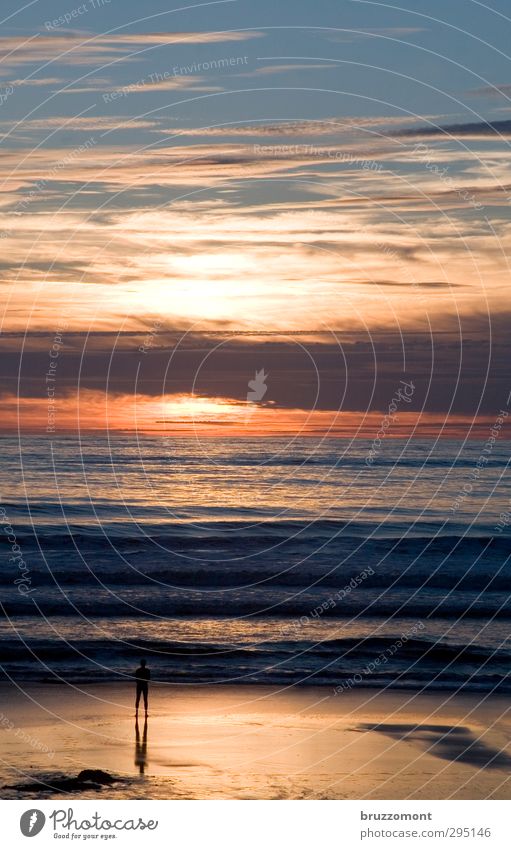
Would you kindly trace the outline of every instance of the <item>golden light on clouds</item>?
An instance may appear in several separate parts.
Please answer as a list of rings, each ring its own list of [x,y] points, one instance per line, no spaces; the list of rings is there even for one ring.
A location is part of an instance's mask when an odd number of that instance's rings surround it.
[[[48,401],[43,398],[19,398],[6,395],[3,400],[4,428],[8,431],[23,430],[37,434],[64,435],[68,432],[89,431],[120,433],[133,432],[181,437],[291,437],[305,437],[317,439],[332,437],[373,439],[381,428],[382,416],[380,412],[288,409],[234,401],[228,398],[208,398],[185,394],[157,397],[130,394],[114,395],[82,389],[79,393],[59,397],[56,404],[56,417],[48,428]],[[447,416],[442,414],[403,410],[387,435],[388,439],[434,436],[464,437],[470,428],[473,437],[484,436],[493,423],[491,416]]]
[[[391,374],[401,377],[420,348],[414,366],[426,389],[441,334],[459,334],[460,326],[474,328],[476,342],[495,316],[500,336],[510,309],[507,256],[511,248],[510,202],[511,166],[502,140],[510,135],[505,123],[461,127],[458,136],[437,126],[445,113],[394,108],[388,116],[379,102],[371,115],[320,105],[321,95],[316,91],[317,113],[311,120],[285,117],[293,94],[274,89],[279,108],[267,114],[267,94],[244,116],[251,81],[307,72],[307,63],[249,60],[222,67],[229,80],[200,67],[200,47],[247,51],[264,36],[257,30],[224,32],[171,32],[91,34],[49,32],[26,45],[16,36],[0,38],[0,56],[13,73],[16,94],[37,95],[52,86],[46,112],[32,111],[18,127],[2,109],[3,155],[0,165],[0,283],[4,296],[3,329],[7,334],[4,347],[11,357],[18,343],[30,355],[41,351],[61,320],[67,325],[59,388],[61,427],[193,431],[195,425],[211,433],[347,432],[365,426],[364,404],[384,406]],[[286,348],[272,348],[280,334],[297,334],[321,375],[322,409],[307,410],[311,376]],[[255,369],[264,367],[268,351],[273,374],[282,365],[275,394],[248,414],[242,393]],[[40,428],[45,421],[38,365],[27,359],[27,387],[19,403],[24,426]],[[207,372],[201,391],[194,394],[194,368],[217,347],[219,333],[263,334],[259,341],[242,342]],[[466,410],[469,391],[456,373],[459,364],[451,356],[450,386],[425,399],[432,410],[444,409],[450,392],[465,391],[460,410]],[[183,56],[192,45],[198,61],[164,67],[163,85],[155,84],[152,63],[168,55],[168,45]],[[30,50],[35,61],[47,63],[43,75],[25,86],[21,66],[28,64]],[[59,86],[93,103],[77,113],[68,110],[73,98],[59,96]],[[152,359],[138,352],[139,336],[150,333]],[[345,380],[350,390],[350,408],[338,413]],[[310,71],[336,73],[336,65],[313,63]],[[69,86],[62,54],[77,72]],[[385,387],[374,397],[372,384],[383,375]],[[5,405],[10,427],[16,425],[10,399]],[[11,391],[18,362],[4,384]],[[184,338],[187,353],[172,359]],[[195,350],[187,337],[202,333]],[[322,350],[318,334],[332,337]],[[442,426],[421,418],[421,428]],[[351,365],[344,363],[345,345],[350,349]],[[403,412],[402,426],[414,428]],[[160,384],[171,391],[159,398]]]

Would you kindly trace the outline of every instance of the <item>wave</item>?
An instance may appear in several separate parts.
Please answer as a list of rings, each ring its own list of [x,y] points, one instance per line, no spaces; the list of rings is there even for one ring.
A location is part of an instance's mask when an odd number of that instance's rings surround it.
[[[220,611],[225,618],[233,620],[278,616],[296,620],[305,618],[310,623],[319,618],[315,613],[321,600],[318,595],[299,593],[292,595],[284,591],[249,592],[212,590],[208,592],[170,590],[153,587],[150,593],[137,587],[123,587],[121,592],[91,584],[87,587],[48,589],[43,593],[34,586],[32,595],[22,596],[14,589],[5,592],[1,612],[4,618],[33,616],[35,603],[39,612],[49,618],[53,616],[82,617],[91,620],[98,616],[112,620],[124,618],[128,615],[151,616],[167,620],[188,617],[217,617]],[[358,597],[354,594],[336,606],[325,609],[321,616],[325,621],[353,617],[368,619],[400,615],[424,620],[430,617],[454,621],[469,620],[511,620],[511,600],[508,593],[488,592],[438,593],[395,591],[381,593],[369,591]]]
[[[490,561],[491,557],[475,566],[465,560],[462,551],[456,563],[442,564],[436,572],[434,562],[410,565],[409,559],[398,562],[396,558],[390,563],[365,560],[363,566],[347,563],[334,567],[327,563],[308,562],[290,567],[287,563],[277,561],[229,566],[214,562],[202,566],[164,562],[146,564],[143,552],[139,552],[141,558],[123,566],[117,559],[97,558],[86,565],[81,557],[72,562],[67,556],[58,562],[31,568],[29,573],[34,587],[92,588],[98,585],[113,588],[137,588],[148,593],[157,585],[162,588],[179,591],[210,590],[256,590],[262,593],[267,589],[305,593],[308,604],[331,599],[331,608],[363,587],[362,593],[392,589],[412,594],[413,589],[435,596],[439,591],[460,593],[484,591],[508,595],[511,577],[511,562],[501,568]],[[0,586],[10,588],[17,573],[12,569],[0,573]],[[328,604],[324,612],[328,616]]]
[[[358,664],[368,661],[381,654],[385,654],[395,647],[398,636],[370,636],[361,638],[349,637],[328,639],[317,642],[298,639],[268,640],[240,645],[230,643],[149,639],[137,639],[136,646],[126,647],[124,640],[78,639],[67,642],[37,638],[31,638],[27,645],[12,639],[4,640],[0,646],[0,661],[4,663],[30,657],[36,654],[42,658],[65,659],[88,653],[107,656],[115,652],[137,658],[142,652],[148,656],[179,657],[183,656],[214,657],[220,655],[225,658],[259,656],[266,658],[289,657],[293,658],[303,655],[333,659],[355,659]],[[400,661],[404,655],[410,660],[420,658],[444,662],[455,660],[465,663],[484,663],[490,660],[509,666],[511,662],[511,649],[496,649],[490,646],[480,645],[470,646],[407,636],[400,648]]]
[[[461,686],[465,689],[511,691],[509,676],[511,651],[495,650],[488,646],[468,646],[417,638],[386,637],[350,638],[326,640],[322,642],[275,640],[249,645],[191,641],[138,640],[136,646],[113,640],[78,640],[62,643],[46,640],[31,640],[29,647],[13,640],[6,641],[0,652],[0,661],[3,671],[17,679],[57,680],[64,676],[68,681],[132,680],[134,667],[141,655],[147,658],[153,681],[199,683],[329,684],[341,691],[358,686],[398,687],[429,686],[443,689]]]
[[[212,457],[207,454],[198,453],[196,444],[191,445],[188,451],[170,454],[147,450],[131,454],[106,450],[103,454],[94,454],[86,450],[86,445],[81,447],[81,456],[75,457],[71,452],[66,455],[66,468],[82,470],[90,466],[103,468],[112,474],[124,467],[151,470],[155,467],[159,469],[189,467],[211,470],[212,458],[218,471],[232,467],[248,467],[267,468],[313,466],[329,468],[358,468],[361,472],[372,473],[375,466],[400,469],[437,469],[472,470],[480,452],[476,449],[475,453],[459,454],[454,450],[443,456],[437,453],[423,454],[416,451],[417,445],[407,445],[408,455],[399,451],[389,456],[382,452],[374,460],[374,465],[369,469],[365,461],[368,452],[372,446],[372,440],[357,440],[350,447],[350,453],[325,450],[325,444],[315,453],[306,452],[293,454],[261,449],[261,444],[252,452],[237,453],[233,447]],[[507,458],[494,456],[486,459],[485,468],[506,468]],[[392,440],[399,450],[399,440]],[[470,445],[464,450],[470,452]],[[502,445],[507,441],[500,439]]]
[[[84,523],[73,521],[84,508],[72,508],[67,511],[67,522],[46,508],[42,508],[52,523],[30,523],[19,520],[14,523],[17,541],[32,546],[42,545],[78,547],[89,544],[106,545],[111,541],[118,545],[132,545],[193,546],[199,543],[203,546],[215,546],[220,543],[234,546],[242,542],[245,546],[297,541],[301,544],[359,545],[361,540],[385,545],[390,542],[405,546],[432,545],[452,548],[466,540],[472,547],[492,545],[497,549],[509,551],[510,524],[500,534],[491,523],[486,526],[460,522],[455,525],[444,522],[416,522],[411,525],[403,521],[395,522],[320,520],[273,520],[265,515],[256,515],[250,510],[250,520],[235,520],[227,517],[220,521],[203,521],[197,515],[194,519],[179,520],[164,514],[159,521],[147,522],[125,517],[114,520],[97,516]],[[0,535],[0,545],[8,547],[7,537]],[[30,508],[35,516],[37,508]]]

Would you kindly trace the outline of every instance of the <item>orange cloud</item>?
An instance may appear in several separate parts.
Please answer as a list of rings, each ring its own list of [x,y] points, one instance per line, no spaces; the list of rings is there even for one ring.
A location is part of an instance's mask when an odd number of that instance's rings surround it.
[[[255,437],[288,436],[374,439],[381,428],[383,412],[342,411],[286,409],[234,401],[226,398],[206,398],[189,395],[169,395],[158,398],[149,396],[113,395],[90,390],[59,397],[57,389],[53,398],[18,398],[13,395],[2,397],[3,417],[2,430],[6,432],[21,431],[56,437],[60,434],[83,431],[146,433],[188,437]],[[486,439],[495,416],[451,416],[434,413],[400,411],[391,429],[386,432],[386,438],[436,437],[465,438]]]

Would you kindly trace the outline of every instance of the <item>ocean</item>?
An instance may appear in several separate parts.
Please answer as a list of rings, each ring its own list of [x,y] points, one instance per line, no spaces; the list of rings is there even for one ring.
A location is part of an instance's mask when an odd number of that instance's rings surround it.
[[[511,645],[511,483],[507,474],[511,444],[499,438],[483,454],[485,442],[385,439],[370,465],[367,461],[372,445],[368,440],[174,438],[163,436],[59,437],[3,437],[0,541],[2,546],[0,656],[3,675],[16,682],[75,683],[130,680],[140,657],[146,657],[155,683],[205,684],[327,685],[339,693],[358,687],[431,689],[510,693]]]

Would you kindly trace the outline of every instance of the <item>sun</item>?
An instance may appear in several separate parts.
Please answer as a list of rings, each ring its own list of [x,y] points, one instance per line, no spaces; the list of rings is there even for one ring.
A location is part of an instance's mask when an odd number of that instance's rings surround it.
[[[222,422],[226,423],[240,421],[246,413],[246,404],[222,397],[210,398],[190,394],[174,395],[171,399],[165,399],[163,405],[163,412],[166,420],[178,423],[200,424]]]

